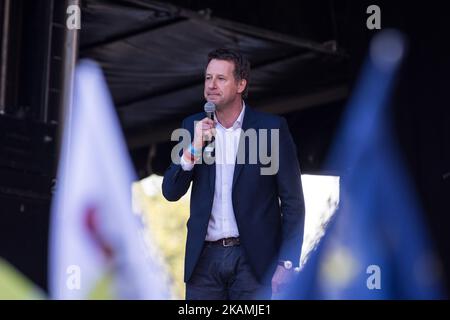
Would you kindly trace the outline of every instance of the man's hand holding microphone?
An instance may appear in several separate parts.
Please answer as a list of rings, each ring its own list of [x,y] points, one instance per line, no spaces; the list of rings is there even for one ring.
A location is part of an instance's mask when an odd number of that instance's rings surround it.
[[[201,157],[202,151],[203,146],[208,142],[213,141],[216,133],[214,116],[215,106],[213,103],[207,102],[205,105],[205,111],[207,116],[200,121],[196,122],[194,130],[194,138],[192,142],[187,149],[184,149],[183,156],[186,161],[190,163],[194,163]],[[212,152],[212,147],[209,144],[206,148],[210,148],[211,150],[205,150],[205,152]]]

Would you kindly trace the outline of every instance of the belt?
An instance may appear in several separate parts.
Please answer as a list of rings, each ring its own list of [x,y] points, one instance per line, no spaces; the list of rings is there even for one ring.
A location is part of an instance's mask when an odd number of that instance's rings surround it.
[[[231,237],[229,238],[225,238],[214,241],[205,241],[210,244],[215,244],[220,245],[224,247],[228,247],[241,245],[240,244],[240,239],[235,237]]]

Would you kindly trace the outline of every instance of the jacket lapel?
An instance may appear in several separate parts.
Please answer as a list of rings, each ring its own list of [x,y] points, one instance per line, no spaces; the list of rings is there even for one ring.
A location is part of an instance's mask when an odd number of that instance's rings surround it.
[[[244,133],[247,129],[252,128],[256,130],[256,118],[254,113],[250,106],[246,105],[243,122],[238,151],[237,154],[239,154],[244,151],[241,149],[245,148],[245,153],[245,158],[247,162],[248,160],[248,156],[249,148],[246,148],[245,147],[245,142],[243,137]],[[238,164],[236,159],[233,177],[232,190],[234,189],[235,184],[238,179],[241,172],[244,166],[244,164]]]
[[[208,171],[210,187],[214,195],[215,185],[216,168],[216,164],[215,161],[211,164],[207,165],[208,169]]]

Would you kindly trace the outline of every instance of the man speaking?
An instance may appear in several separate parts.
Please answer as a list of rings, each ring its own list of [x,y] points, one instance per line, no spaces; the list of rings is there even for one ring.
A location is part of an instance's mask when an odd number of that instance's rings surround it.
[[[189,147],[183,150],[180,161],[173,162],[165,173],[163,183],[163,196],[170,201],[176,201],[185,195],[192,181],[190,216],[187,225],[188,229],[185,264],[186,299],[270,299],[272,294],[278,294],[290,280],[299,261],[303,237],[304,217],[304,202],[299,164],[296,153],[296,148],[284,118],[256,111],[244,103],[243,99],[247,96],[250,67],[248,60],[238,52],[227,49],[218,49],[209,53],[207,67],[205,73],[204,96],[208,103],[209,116],[202,112],[184,119],[182,126],[193,138]],[[273,161],[277,161],[275,169],[267,173],[267,161],[261,157],[261,150],[268,150]],[[211,116],[211,106],[215,111]]]

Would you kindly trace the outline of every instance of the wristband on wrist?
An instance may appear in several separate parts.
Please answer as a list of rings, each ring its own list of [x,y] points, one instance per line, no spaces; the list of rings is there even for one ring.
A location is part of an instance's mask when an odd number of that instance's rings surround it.
[[[190,144],[188,149],[191,154],[195,157],[200,157],[201,153],[201,149],[197,149],[191,144]]]

